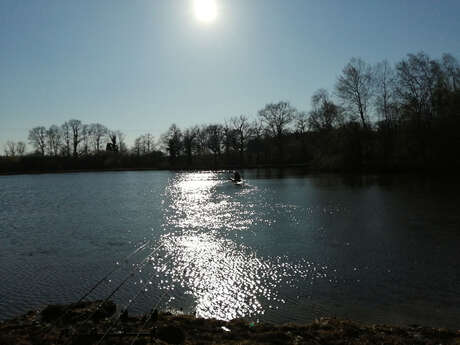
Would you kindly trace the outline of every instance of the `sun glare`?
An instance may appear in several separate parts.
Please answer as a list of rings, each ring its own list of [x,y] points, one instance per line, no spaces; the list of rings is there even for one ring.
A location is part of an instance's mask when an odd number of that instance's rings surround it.
[[[205,22],[210,22],[214,21],[217,15],[217,8],[215,0],[194,0],[194,9],[196,18],[200,21]]]

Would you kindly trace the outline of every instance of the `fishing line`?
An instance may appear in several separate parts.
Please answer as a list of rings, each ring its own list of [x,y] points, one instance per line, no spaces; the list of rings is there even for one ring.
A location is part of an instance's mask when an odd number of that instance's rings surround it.
[[[140,294],[144,292],[147,285],[149,285],[151,279],[155,273],[155,270],[153,270],[150,275],[146,281],[141,287],[138,292],[133,296],[135,297],[131,297],[128,303],[129,304],[126,304],[124,309],[127,310],[130,306],[130,305],[134,303],[139,296]],[[118,323],[120,321],[121,317],[122,314],[120,313],[117,318],[113,322],[96,345],[100,345],[105,338],[110,332]]]
[[[75,303],[66,306],[59,316],[55,321],[53,325],[48,326],[48,329],[44,330],[48,332],[54,329],[59,321],[61,321],[63,317],[67,314],[72,306],[73,305],[80,303],[87,297],[103,282],[112,274],[118,270],[122,267],[122,265],[118,265],[113,269],[101,279],[88,291]],[[144,249],[151,240],[149,240],[137,248],[122,259],[122,261],[127,263],[128,259],[140,251]]]
[[[145,327],[151,319],[153,313],[150,314],[150,315],[144,323],[138,332],[133,340],[130,344],[131,345],[132,345],[135,343],[139,336],[141,332],[141,330],[145,328]],[[158,301],[154,307],[153,309],[156,310],[163,299],[166,294],[167,289],[166,291],[165,289],[163,293],[160,297]]]
[[[144,267],[151,258],[151,255],[161,247],[164,245],[159,245],[150,252],[151,253],[139,263],[135,265],[132,266],[134,266],[129,274],[123,280],[109,295],[109,296],[104,299],[97,307],[81,324],[79,328],[94,316],[99,309],[118,291],[119,291],[122,286],[132,277],[135,275],[135,271]],[[71,339],[71,338],[68,339],[70,340],[66,342],[65,345],[67,345]]]
[[[111,275],[122,267],[121,265],[116,265],[115,268],[110,271],[107,275],[102,278],[86,293],[76,302],[78,303],[82,301],[88,296],[103,282]],[[150,240],[144,244],[125,257],[123,260],[125,262],[132,256],[134,255],[141,250],[145,248],[148,243],[152,241]]]
[[[154,277],[155,271],[156,270],[153,270],[148,278],[141,288],[130,301],[126,306],[127,309],[138,297],[145,289],[145,286],[149,284],[150,278]],[[117,325],[121,317],[121,313],[109,328],[104,334],[97,344],[98,345],[100,345],[102,342],[113,328]],[[166,296],[167,290],[164,290],[158,301],[155,305],[153,309],[153,310],[157,309],[159,305],[165,296]],[[152,317],[151,313],[149,317],[140,329],[142,330],[145,327]],[[168,264],[175,258],[171,255],[169,259],[165,262],[162,263],[164,264]],[[139,331],[136,336],[134,340],[135,341],[136,341],[141,331]]]

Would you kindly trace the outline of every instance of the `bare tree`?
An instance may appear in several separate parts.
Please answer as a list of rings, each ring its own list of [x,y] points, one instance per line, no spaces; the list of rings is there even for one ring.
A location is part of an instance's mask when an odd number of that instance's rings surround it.
[[[284,156],[283,143],[283,138],[288,131],[289,126],[295,118],[297,110],[288,103],[289,102],[281,101],[280,102],[267,104],[263,109],[258,112],[258,114],[261,119],[265,124],[268,132],[276,141],[280,155],[282,160]]]
[[[132,146],[131,152],[137,155],[138,156],[140,156],[142,151],[142,137],[137,137],[134,141],[133,148]]]
[[[194,125],[194,127],[186,129],[183,134],[183,145],[185,153],[187,157],[187,161],[190,165],[192,162],[193,151],[197,145],[197,138],[199,131],[198,127]]]
[[[81,136],[81,142],[82,144],[81,151],[84,155],[88,155],[90,151],[90,142],[92,135],[92,128],[90,125],[84,124],[82,125]]]
[[[223,133],[223,126],[219,124],[211,124],[206,127],[207,146],[210,151],[214,154],[216,160],[218,159],[217,158],[221,156],[224,136]]]
[[[46,137],[47,149],[49,155],[54,156],[58,156],[60,150],[62,145],[62,136],[61,131],[59,127],[55,125],[51,125],[53,126],[50,126],[46,133]]]
[[[317,131],[328,131],[339,126],[343,122],[343,118],[341,108],[332,101],[328,92],[324,89],[319,89],[313,94],[312,99],[312,110],[309,115],[308,123],[310,128]]]
[[[7,141],[4,150],[5,156],[10,157],[14,157],[18,156],[20,157],[24,155],[25,151],[26,145],[24,142],[20,141],[19,142]]]
[[[251,123],[251,136],[254,138],[252,139],[257,138],[261,139],[263,138],[264,130],[264,125],[263,121],[259,118],[254,120]]]
[[[4,150],[5,156],[10,157],[15,157],[17,152],[16,143],[12,141],[7,141]]]
[[[223,139],[224,153],[228,160],[230,153],[232,146],[236,139],[235,138],[235,133],[230,123],[229,123],[226,119],[222,128],[224,137]]]
[[[16,147],[16,151],[18,156],[23,156],[25,152],[26,148],[26,144],[22,141],[18,141],[20,142],[17,142]]]
[[[167,132],[163,135],[162,140],[164,146],[169,155],[170,158],[173,162],[179,156],[182,150],[183,145],[182,138],[183,138],[181,130],[177,127],[176,123],[170,126]]]
[[[148,133],[147,133],[142,136],[143,137],[143,141],[144,153],[149,153],[153,151],[155,146],[154,137],[152,134]]]
[[[134,146],[134,152],[139,155],[142,154],[147,154],[152,152],[155,148],[155,142],[154,137],[151,133],[147,133],[145,134],[140,136],[135,139]]]
[[[116,131],[109,131],[108,135],[109,139],[109,140],[106,145],[106,151],[119,152],[119,148]]]
[[[397,64],[398,82],[398,86],[397,91],[398,95],[413,115],[419,120],[426,116],[431,117],[433,114],[433,96],[436,84],[438,79],[436,74],[439,67],[436,62],[431,60],[425,53],[421,52],[415,54],[408,54],[408,58]]]
[[[78,147],[81,142],[83,138],[83,132],[82,134],[83,129],[83,125],[81,121],[76,119],[72,119],[68,121],[68,125],[70,128],[72,141],[73,151],[73,156],[76,157],[78,156]]]
[[[296,114],[295,121],[295,133],[299,135],[303,135],[307,132],[308,128],[308,116],[306,112],[299,112]]]
[[[109,141],[106,145],[106,151],[118,152],[122,152],[123,153],[127,152],[127,148],[125,143],[124,140],[124,134],[119,130],[115,130],[117,131],[109,131],[108,133]]]
[[[395,73],[388,61],[384,60],[376,65],[374,73],[375,83],[374,82],[375,90],[375,107],[381,119],[386,121],[390,123],[394,120],[395,110],[395,87],[396,89],[395,78],[396,78]]]
[[[245,115],[241,115],[238,117],[234,117],[230,119],[234,134],[234,147],[239,153],[240,158],[240,162],[243,162],[244,155],[247,145],[252,133],[250,123],[248,119]]]
[[[368,111],[372,94],[373,84],[372,71],[371,67],[362,60],[358,58],[352,58],[348,64],[346,65],[338,79],[335,87],[337,95],[342,101],[345,108],[349,113],[352,120],[355,114],[359,114],[363,128],[368,125],[369,117]]]
[[[94,153],[99,153],[103,147],[104,141],[108,133],[108,131],[107,127],[101,124],[97,123],[94,123],[90,125],[90,137],[91,137],[90,141],[92,145]]]
[[[42,126],[37,126],[39,127],[35,127],[29,131],[29,133],[28,137],[29,141],[36,151],[40,153],[43,157],[45,155],[46,143],[46,128]]]
[[[198,131],[196,140],[197,150],[198,155],[201,156],[207,153],[208,150],[207,145],[207,136],[206,125],[205,127],[204,125],[200,127]]]
[[[443,54],[442,59],[442,68],[444,73],[446,77],[447,87],[450,91],[456,92],[460,85],[460,66],[456,58],[450,54]]]
[[[256,163],[258,164],[260,161],[260,155],[263,151],[264,149],[263,145],[264,125],[261,119],[259,118],[258,118],[251,123],[251,139],[248,144],[248,152],[251,152],[256,154]]]
[[[119,144],[119,149],[121,153],[125,153],[128,151],[127,146],[125,142],[125,135],[122,131],[118,130],[116,132],[118,138]]]
[[[71,136],[72,138],[71,130],[69,122],[65,122],[61,127],[61,129],[63,144],[62,149],[63,153],[66,157],[70,157],[71,153]]]
[[[265,124],[268,130],[272,137],[280,137],[286,134],[289,124],[295,119],[296,109],[287,102],[282,101],[280,102],[267,104],[264,109],[260,110],[258,113],[259,116]]]

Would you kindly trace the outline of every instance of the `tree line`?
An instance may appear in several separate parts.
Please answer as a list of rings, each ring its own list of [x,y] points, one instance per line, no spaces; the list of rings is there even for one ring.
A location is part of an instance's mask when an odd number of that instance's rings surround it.
[[[456,58],[446,53],[439,59],[433,59],[423,52],[408,54],[405,58],[393,65],[386,61],[371,65],[359,58],[352,58],[342,70],[332,90],[319,89],[311,96],[311,111],[299,111],[287,101],[266,104],[253,119],[247,115],[234,116],[223,122],[180,128],[175,123],[157,140],[149,133],[136,138],[132,147],[126,147],[123,132],[110,130],[101,124],[85,124],[73,118],[60,126],[36,127],[29,131],[28,141],[34,149],[33,153],[25,156],[25,142],[8,142],[0,166],[1,170],[28,170],[25,161],[46,161],[50,169],[83,168],[99,169],[110,168],[223,168],[267,166],[305,165],[318,171],[406,171],[451,169],[460,166],[460,67]]]

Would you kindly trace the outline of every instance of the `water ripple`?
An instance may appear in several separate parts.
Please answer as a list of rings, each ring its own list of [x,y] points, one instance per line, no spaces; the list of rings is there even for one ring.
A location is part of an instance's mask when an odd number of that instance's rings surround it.
[[[194,298],[195,311],[198,316],[228,320],[239,317],[247,317],[265,313],[266,309],[277,308],[284,302],[279,292],[282,287],[295,287],[299,279],[313,280],[320,278],[327,278],[326,267],[318,267],[311,262],[304,260],[295,263],[286,256],[265,257],[259,256],[256,249],[227,237],[233,231],[248,231],[254,223],[268,221],[266,211],[271,209],[256,204],[257,189],[247,184],[243,188],[235,186],[215,173],[196,173],[194,174],[181,174],[172,179],[165,193],[165,217],[165,228],[170,230],[160,238],[166,252],[164,256],[157,259],[155,265],[156,272],[168,275],[170,284],[163,287],[172,290],[179,287]],[[290,212],[296,205],[273,205],[277,212]]]

